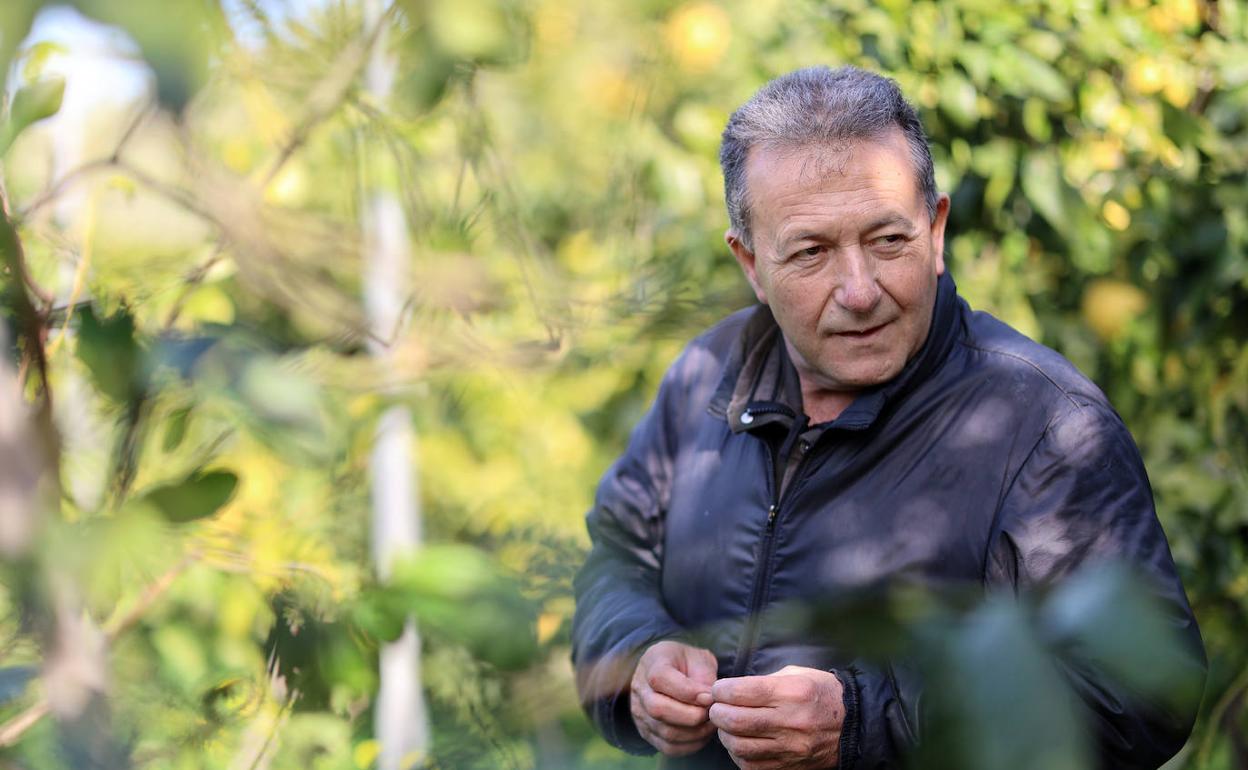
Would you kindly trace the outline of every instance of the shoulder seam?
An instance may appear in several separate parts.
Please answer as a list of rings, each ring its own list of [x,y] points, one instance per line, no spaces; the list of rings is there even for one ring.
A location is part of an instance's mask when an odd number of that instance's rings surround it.
[[[1068,400],[1076,408],[1083,408],[1088,405],[1075,398],[1068,390],[1056,381],[1042,368],[1033,361],[1022,356],[1007,351],[975,345],[964,340],[959,340],[964,347],[981,352],[999,355],[1025,363],[1042,376]]]

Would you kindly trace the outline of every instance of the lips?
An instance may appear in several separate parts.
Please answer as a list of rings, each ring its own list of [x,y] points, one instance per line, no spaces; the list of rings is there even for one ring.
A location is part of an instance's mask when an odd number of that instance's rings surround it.
[[[863,339],[867,339],[875,336],[889,324],[886,321],[885,323],[859,330],[853,331],[846,331],[838,332],[837,336],[858,340]]]

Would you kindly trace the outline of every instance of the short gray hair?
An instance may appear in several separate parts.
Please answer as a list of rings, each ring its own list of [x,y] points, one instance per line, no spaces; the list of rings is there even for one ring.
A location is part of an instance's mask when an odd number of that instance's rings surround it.
[[[918,183],[930,217],[934,220],[938,203],[932,158],[926,136],[915,110],[892,79],[847,65],[836,69],[822,66],[800,69],[772,80],[732,114],[722,135],[720,161],[724,179],[726,203],[731,226],[747,248],[753,249],[750,227],[750,205],[746,180],[746,161],[754,146],[793,147],[881,137],[895,127],[901,129],[910,148]]]

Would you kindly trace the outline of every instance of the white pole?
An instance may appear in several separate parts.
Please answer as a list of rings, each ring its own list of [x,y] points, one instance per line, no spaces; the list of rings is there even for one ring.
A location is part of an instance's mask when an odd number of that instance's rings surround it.
[[[382,174],[374,143],[366,135],[360,144],[365,174],[362,217],[365,254],[365,303],[375,340],[370,342],[372,354],[384,360],[391,354],[379,340],[393,340],[401,317],[407,264],[410,254],[406,220],[394,186],[394,175]],[[372,551],[379,577],[386,579],[395,554],[415,551],[421,540],[416,442],[409,409],[395,405],[384,412],[377,424],[375,446],[371,457],[373,518]],[[380,746],[378,770],[405,770],[426,764],[430,743],[430,731],[421,683],[421,648],[415,620],[409,617],[399,639],[382,647],[379,667],[380,685],[375,711],[375,734]],[[378,105],[385,105],[389,99],[397,63],[387,51],[386,30],[380,31],[373,46],[365,77],[365,88]],[[385,12],[384,0],[365,0],[365,34],[381,23]]]

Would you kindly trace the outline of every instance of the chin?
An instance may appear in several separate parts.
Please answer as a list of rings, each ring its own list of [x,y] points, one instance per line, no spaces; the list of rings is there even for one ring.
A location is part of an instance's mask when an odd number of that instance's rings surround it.
[[[898,375],[903,367],[894,365],[889,365],[881,368],[876,368],[870,371],[844,372],[834,379],[844,384],[846,389],[859,390],[879,385],[889,381]]]

